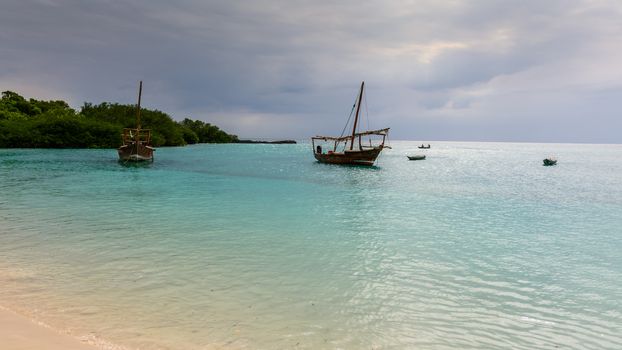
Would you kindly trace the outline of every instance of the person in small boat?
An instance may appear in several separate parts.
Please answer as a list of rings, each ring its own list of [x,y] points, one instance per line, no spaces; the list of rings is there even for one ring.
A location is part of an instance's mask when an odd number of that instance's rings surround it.
[[[316,153],[321,154],[322,154],[322,149],[321,145],[318,145],[316,148]]]

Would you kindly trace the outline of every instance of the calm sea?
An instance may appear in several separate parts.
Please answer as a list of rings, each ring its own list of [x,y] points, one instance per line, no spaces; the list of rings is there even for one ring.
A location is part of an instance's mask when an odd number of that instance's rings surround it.
[[[374,168],[325,165],[314,162],[310,145],[205,145],[158,149],[152,165],[128,167],[118,164],[115,150],[0,150],[0,304],[81,339],[105,346],[151,349],[622,349],[622,145],[533,144],[432,142],[431,150],[418,150],[415,142],[393,142]],[[542,167],[543,157],[557,155],[558,166]],[[407,161],[406,154],[427,154],[426,161]]]

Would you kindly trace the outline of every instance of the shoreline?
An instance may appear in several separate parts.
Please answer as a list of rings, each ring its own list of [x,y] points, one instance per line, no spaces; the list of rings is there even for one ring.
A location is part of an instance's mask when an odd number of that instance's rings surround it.
[[[101,348],[97,346],[87,339],[82,340],[74,337],[69,334],[63,334],[42,323],[38,323],[12,310],[0,305],[0,339],[2,339],[2,350],[37,350],[41,349],[52,350],[96,350]]]

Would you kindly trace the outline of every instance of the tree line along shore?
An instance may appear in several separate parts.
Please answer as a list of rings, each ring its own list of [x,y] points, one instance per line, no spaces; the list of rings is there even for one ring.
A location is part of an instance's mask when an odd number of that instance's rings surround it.
[[[104,102],[99,104],[85,103],[78,112],[72,108],[63,100],[49,101],[26,99],[13,91],[4,91],[0,100],[0,148],[115,148],[120,146],[122,129],[136,127],[136,105],[128,105]],[[180,122],[174,120],[167,114],[161,111],[141,108],[141,128],[152,129],[152,146],[179,146],[198,143],[232,143],[240,141],[236,135],[228,134],[214,125],[198,120],[185,119]]]

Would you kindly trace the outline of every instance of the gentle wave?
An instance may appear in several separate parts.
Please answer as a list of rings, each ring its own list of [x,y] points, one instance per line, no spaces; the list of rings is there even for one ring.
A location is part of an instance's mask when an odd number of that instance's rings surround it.
[[[376,168],[334,167],[313,162],[309,145],[206,145],[158,150],[156,161],[148,167],[124,167],[116,163],[114,150],[0,150],[0,298],[2,304],[103,348],[122,345],[130,349],[273,349],[277,348],[480,349],[621,349],[622,235],[622,163],[617,146],[439,143],[428,150],[425,162],[409,162],[404,155],[418,151],[415,143],[395,142]],[[558,153],[558,167],[541,167],[542,151]],[[607,171],[598,171],[598,164],[607,164]]]

